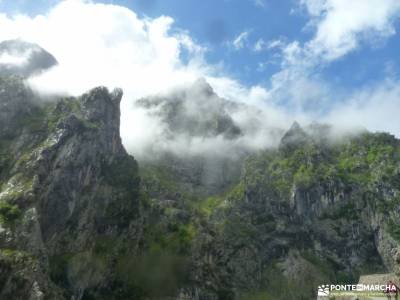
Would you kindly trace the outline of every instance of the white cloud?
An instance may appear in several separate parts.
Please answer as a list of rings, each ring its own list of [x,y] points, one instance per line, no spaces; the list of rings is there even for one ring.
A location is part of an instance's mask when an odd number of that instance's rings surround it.
[[[258,52],[274,49],[280,49],[284,47],[285,46],[285,42],[281,39],[276,39],[268,41],[265,41],[265,40],[261,38],[257,40],[253,47],[253,51]]]
[[[387,131],[400,137],[400,128],[398,120],[400,113],[400,82],[389,79],[375,85],[363,88],[355,92],[344,102],[338,103],[322,120],[329,122],[333,122],[339,126],[347,128],[357,126],[362,126],[373,131]]]
[[[350,1],[346,0],[300,0],[302,6],[305,7],[311,18],[309,27],[315,28],[316,32],[314,38],[305,45],[306,50],[311,52],[311,55],[318,56],[323,59],[329,61],[337,59],[356,49],[363,42],[373,41],[377,38],[385,38],[395,33],[394,20],[400,16],[400,2],[397,0],[354,0]]]
[[[141,20],[131,11],[123,7],[99,4],[83,1],[72,0],[62,2],[53,9],[46,15],[31,18],[21,15],[10,18],[4,15],[0,15],[0,39],[7,39],[19,37],[37,43],[54,55],[60,63],[60,66],[33,81],[38,86],[56,90],[65,89],[74,94],[79,94],[96,85],[120,86],[127,87],[132,84],[136,84],[135,93],[139,94],[152,91],[154,85],[164,89],[176,82],[194,80],[201,68],[195,66],[201,63],[203,49],[196,46],[185,33],[168,34],[174,20],[168,17]],[[182,49],[189,51],[192,59],[188,65],[182,65],[179,56]]]
[[[254,51],[256,52],[260,52],[264,50],[266,46],[266,42],[261,38],[262,39],[258,39],[255,44],[253,48]]]
[[[245,47],[248,41],[248,36],[249,38],[250,32],[248,31],[244,31],[241,33],[233,40],[232,45],[233,46],[235,50],[239,50]]]
[[[271,40],[267,45],[268,49],[280,48],[284,46],[285,43],[280,39],[275,39],[277,40]]]
[[[319,57],[319,52],[311,52],[311,46],[302,46],[299,42],[281,43],[277,40],[266,42],[266,47],[281,47],[283,56],[282,71],[272,76],[270,89],[260,86],[247,87],[225,74],[220,67],[208,64],[205,60],[204,53],[209,50],[194,42],[189,33],[174,27],[172,18],[165,16],[153,19],[149,18],[139,18],[132,10],[116,5],[96,4],[90,1],[78,0],[66,0],[53,7],[47,14],[31,17],[23,15],[11,16],[0,14],[0,40],[20,38],[37,43],[54,55],[60,64],[53,69],[31,80],[32,84],[42,91],[55,92],[62,91],[77,95],[99,85],[105,85],[111,88],[117,86],[122,87],[125,93],[122,103],[121,133],[124,143],[132,153],[137,154],[150,144],[154,143],[154,137],[162,135],[162,128],[157,119],[149,119],[143,111],[133,108],[133,104],[138,98],[168,90],[175,86],[190,83],[201,77],[205,77],[220,96],[236,101],[241,101],[255,105],[263,111],[263,122],[258,135],[243,138],[242,142],[246,144],[261,145],[260,140],[266,136],[263,132],[270,127],[288,128],[294,119],[305,122],[315,119],[336,121],[342,119],[345,112],[351,115],[356,110],[340,112],[340,106],[330,113],[326,113],[327,103],[339,93],[315,74],[315,66],[313,58]],[[365,112],[370,112],[371,128],[379,128],[373,124],[387,124],[381,126],[398,133],[396,126],[389,124],[392,113],[386,119],[383,112],[378,114],[375,104],[367,101],[363,107]],[[380,93],[391,99],[384,107],[396,112],[396,94],[393,88],[391,93]],[[329,13],[325,15],[317,5],[309,12],[316,21],[323,22]],[[249,31],[244,31],[236,38],[236,47],[248,46]],[[364,99],[372,93],[360,92],[358,97],[352,96],[348,103],[353,107],[362,107],[353,99]],[[251,114],[233,116],[241,122],[251,121]],[[316,32],[314,40],[318,40],[319,23],[315,23]],[[362,121],[362,125],[369,126],[366,121],[352,118],[353,122]],[[185,61],[181,57],[183,52],[187,53]],[[212,148],[212,141],[208,141],[207,145]],[[377,113],[377,118],[373,119],[373,112]],[[359,42],[358,33],[354,37]],[[221,140],[214,143],[221,144]]]
[[[305,8],[310,20],[305,29],[314,32],[310,40],[303,43],[296,40],[281,46],[282,51],[281,70],[271,77],[271,97],[276,101],[283,103],[299,114],[305,114],[310,118],[330,122],[337,125],[349,126],[360,125],[372,130],[387,130],[399,134],[399,126],[395,121],[395,114],[400,114],[400,106],[396,91],[388,82],[394,82],[388,79],[376,83],[373,89],[345,90],[338,86],[321,78],[321,70],[341,58],[360,47],[369,43],[373,46],[377,39],[386,39],[395,33],[394,21],[400,16],[400,2],[395,0],[299,0],[301,7]],[[385,97],[380,100],[378,95]],[[388,75],[393,77],[393,73]]]
[[[367,43],[374,46],[379,39],[385,39],[395,34],[394,21],[400,17],[400,1],[392,0],[299,0],[300,7],[304,8],[310,18],[309,22],[304,29],[314,32],[312,38],[304,43],[295,40],[290,43],[282,43],[278,46],[282,49],[283,58],[282,65],[286,72],[291,69],[306,76],[310,73],[315,73],[315,69],[325,65],[330,64]]]
[[[264,6],[265,8],[267,4],[265,0],[252,0],[255,6],[264,8]]]
[[[7,53],[7,52],[0,55],[0,64],[9,64],[19,66],[26,64],[29,58],[29,54],[25,56],[17,55],[11,54],[13,53]]]
[[[112,88],[116,86],[124,88],[124,95],[121,105],[121,134],[124,143],[130,151],[136,154],[145,149],[149,144],[154,143],[154,137],[162,135],[162,126],[157,119],[147,117],[145,113],[139,109],[133,108],[133,103],[139,98],[169,90],[173,87],[190,83],[201,77],[205,77],[221,95],[233,100],[251,103],[260,103],[267,100],[268,92],[262,87],[245,87],[239,82],[231,79],[223,73],[219,67],[208,64],[204,59],[205,48],[195,43],[187,32],[174,27],[172,18],[165,16],[153,19],[149,18],[139,18],[132,10],[115,5],[96,4],[90,1],[78,0],[66,0],[53,7],[47,14],[30,17],[24,15],[8,16],[0,13],[0,40],[18,38],[37,43],[55,56],[59,63],[55,68],[30,80],[31,84],[42,92],[57,93],[63,92],[78,95],[98,85],[104,85]],[[272,120],[279,120],[281,125],[285,116],[274,107],[264,104]],[[249,33],[245,32],[235,43],[238,47],[245,42]],[[184,50],[187,54],[185,61],[180,57]]]

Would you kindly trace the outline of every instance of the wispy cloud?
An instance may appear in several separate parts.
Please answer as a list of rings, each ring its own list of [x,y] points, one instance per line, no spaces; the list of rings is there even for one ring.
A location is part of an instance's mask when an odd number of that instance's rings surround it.
[[[281,70],[272,76],[269,87],[261,85],[247,86],[229,76],[225,70],[206,61],[205,53],[210,50],[195,42],[189,32],[176,28],[172,17],[146,18],[138,17],[134,11],[120,6],[100,4],[81,0],[67,0],[53,7],[47,14],[33,17],[23,15],[11,16],[0,14],[0,40],[20,37],[29,41],[37,43],[54,55],[59,62],[59,66],[31,81],[40,91],[65,92],[76,95],[98,85],[122,87],[125,92],[122,104],[121,132],[124,143],[133,154],[143,151],[144,146],[154,143],[154,136],[160,136],[160,127],[156,120],[147,118],[141,111],[131,108],[138,98],[167,91],[178,85],[187,85],[200,77],[205,77],[220,96],[235,101],[248,103],[259,108],[265,117],[259,132],[271,127],[287,128],[294,119],[306,122],[314,119],[352,126],[356,124],[372,129],[389,130],[400,135],[400,127],[395,121],[400,113],[400,94],[396,86],[397,80],[387,80],[371,88],[366,88],[356,91],[344,91],[321,78],[319,71],[321,65],[330,64],[367,42],[366,37],[373,33],[374,37],[385,38],[393,34],[394,20],[397,15],[397,1],[379,0],[383,7],[374,7],[379,2],[372,0],[332,1],[302,0],[301,4],[309,16],[308,30],[313,32],[312,38],[304,43],[296,40],[289,42],[284,39],[260,41],[260,49],[281,49]],[[231,44],[238,49],[256,47],[249,41],[250,29],[239,34]],[[362,9],[367,2],[372,5],[362,11],[373,14],[363,18],[354,6],[356,2]],[[242,114],[242,120],[251,120],[248,114]],[[354,117],[360,109],[365,117]],[[354,21],[341,23],[340,18]],[[332,104],[338,99],[343,99],[337,105]],[[335,35],[331,37],[324,37],[330,33]],[[385,100],[379,105],[381,96]],[[186,59],[181,59],[184,51]],[[373,12],[376,8],[381,13]],[[259,138],[266,136],[260,133]],[[342,121],[348,116],[347,122]]]
[[[281,39],[276,39],[268,41],[265,41],[265,40],[261,38],[257,40],[253,47],[253,51],[258,52],[274,49],[278,48],[279,49],[285,46],[285,42]]]
[[[356,0],[352,1],[338,0],[299,0],[300,7],[304,9],[310,19],[305,29],[314,33],[310,40],[303,43],[297,40],[288,43],[281,47],[282,51],[281,71],[273,75],[271,81],[271,93],[273,98],[284,103],[296,111],[301,111],[314,119],[327,120],[336,124],[361,125],[373,130],[388,130],[400,135],[400,126],[394,124],[394,112],[400,114],[400,102],[393,84],[396,80],[389,77],[375,84],[374,88],[364,88],[353,90],[345,90],[323,79],[321,75],[322,70],[360,47],[373,43],[378,39],[387,39],[395,34],[395,22],[400,16],[400,2],[393,0]],[[379,107],[379,97],[385,97]],[[364,112],[362,117],[356,117],[360,112]]]
[[[357,124],[362,125],[373,131],[387,131],[400,137],[400,130],[399,123],[396,121],[400,112],[400,82],[395,79],[387,79],[383,81],[360,89],[351,94],[345,102],[338,103],[329,113],[325,119],[328,122],[333,122],[340,126],[346,127]]]
[[[316,56],[323,60],[328,61],[335,60],[356,49],[362,43],[372,43],[381,38],[386,38],[395,34],[394,22],[400,15],[400,2],[396,0],[354,0],[350,1],[340,0],[300,0],[300,5],[307,11],[311,18],[308,27],[315,30],[315,34],[312,40],[311,40],[304,45],[304,50],[310,53],[308,55]]]
[[[258,7],[262,7],[262,8],[266,7],[267,3],[266,0],[252,0],[254,5]]]
[[[234,101],[243,102],[260,107],[265,117],[263,123],[256,132],[257,137],[263,137],[264,141],[255,143],[255,138],[249,139],[247,135],[240,141],[241,145],[254,143],[258,145],[271,143],[262,130],[276,126],[283,127],[290,121],[283,110],[268,102],[269,93],[265,88],[256,85],[248,87],[231,78],[218,66],[210,65],[203,56],[207,49],[194,41],[188,32],[175,28],[173,18],[164,16],[157,18],[140,18],[132,10],[116,5],[98,4],[82,0],[67,0],[53,7],[47,14],[34,17],[23,15],[12,16],[0,15],[0,40],[18,38],[37,43],[54,55],[60,64],[47,72],[31,79],[30,83],[41,92],[52,93],[64,93],[78,95],[98,85],[104,85],[110,88],[117,86],[124,88],[124,95],[121,105],[121,133],[123,142],[130,152],[136,155],[145,153],[145,149],[154,144],[154,139],[163,136],[163,125],[155,118],[151,118],[144,112],[134,106],[136,100],[149,95],[169,92],[177,86],[188,86],[200,77],[205,77],[219,95]],[[227,149],[235,145],[216,139],[210,139],[206,144],[199,140],[189,140],[185,142],[188,148],[192,143],[197,144],[208,145],[211,151],[215,151],[215,145],[225,145]],[[251,121],[255,117],[244,112],[237,116],[242,122]],[[238,48],[247,38],[247,32],[236,41]],[[185,59],[181,58],[185,51]],[[161,139],[159,145],[164,146]]]
[[[256,52],[260,52],[267,48],[267,43],[261,38],[259,39],[258,39],[254,45],[253,50]]]
[[[240,50],[247,46],[248,40],[250,33],[250,31],[243,31],[237,36],[236,36],[232,42],[232,45],[235,50]]]

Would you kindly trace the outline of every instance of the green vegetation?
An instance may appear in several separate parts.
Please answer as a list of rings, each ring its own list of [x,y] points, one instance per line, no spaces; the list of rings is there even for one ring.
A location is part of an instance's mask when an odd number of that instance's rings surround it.
[[[326,260],[322,259],[310,251],[304,251],[300,253],[302,257],[309,262],[328,278],[334,278],[335,275],[333,270],[334,270],[336,266],[332,266],[332,264],[330,264],[329,260]]]
[[[7,225],[11,224],[17,220],[21,215],[21,211],[17,205],[15,205],[2,201],[0,203],[0,222],[3,224],[7,224]]]
[[[129,156],[120,156],[122,157],[117,157],[110,163],[104,163],[102,167],[102,173],[107,182],[114,187],[121,187],[131,191],[138,193],[138,189],[140,180],[138,172],[138,167],[137,163],[133,157]]]
[[[284,275],[279,263],[275,261],[270,264],[263,272],[262,277],[263,287],[258,291],[251,291],[242,296],[239,300],[268,300],[272,299],[299,300],[303,300],[310,299],[315,292],[314,282],[306,282],[306,285],[296,281],[290,280]],[[323,281],[325,279],[319,274],[303,274],[306,276],[313,276],[317,277],[320,276],[320,278],[315,280]]]
[[[386,177],[392,177],[395,170],[395,166],[399,158],[398,151],[400,147],[399,143],[391,135],[383,133],[374,134],[366,133],[358,137],[353,139],[346,144],[342,146],[337,156],[338,158],[338,169],[340,177],[346,182],[352,184],[360,184],[361,186],[365,186]]]
[[[129,297],[120,299],[145,299],[170,296],[175,296],[179,288],[184,285],[188,278],[188,267],[186,259],[182,256],[178,256],[168,253],[150,253],[137,257],[122,257],[118,262],[116,272],[117,278],[126,294],[130,293]],[[133,293],[137,297],[131,298]]]
[[[245,176],[245,183],[250,189],[263,187],[274,190],[280,198],[288,198],[293,185],[302,189],[309,189],[317,185],[339,180],[348,185],[356,185],[367,188],[371,184],[379,180],[394,180],[400,157],[400,144],[393,136],[382,133],[375,134],[365,133],[358,137],[354,137],[327,147],[310,142],[294,148],[289,151],[271,150],[251,157],[246,161]]]
[[[271,296],[271,294],[265,291],[256,291],[254,292],[250,292],[245,294],[241,296],[240,300],[270,300],[277,299],[273,296]]]
[[[330,218],[328,219],[336,220],[340,219],[353,220],[359,220],[360,216],[359,209],[356,208],[355,203],[351,202],[348,203],[344,203],[339,207],[331,211],[324,213],[321,219]]]
[[[396,223],[391,219],[390,219],[388,223],[388,231],[391,236],[397,241],[400,242],[400,225]]]
[[[67,276],[67,270],[68,264],[71,259],[74,255],[71,253],[66,253],[68,254],[59,255],[50,257],[49,261],[50,271],[50,278],[57,284],[62,287],[66,288],[70,285],[69,284]]]
[[[242,182],[241,182],[235,186],[227,193],[225,197],[216,197],[215,202],[214,200],[215,206],[214,208],[220,206],[222,202],[223,199],[235,200],[242,199],[245,195],[245,191],[246,187],[244,183]]]
[[[296,172],[293,179],[295,184],[299,187],[304,189],[310,187],[314,184],[314,180],[316,180],[316,177],[314,173],[312,168],[305,165],[301,165]]]
[[[37,262],[38,264],[37,258],[31,255],[30,253],[11,248],[4,248],[0,249],[0,266],[4,263],[11,264],[16,264],[21,266],[24,267],[32,268],[37,267]]]
[[[211,197],[207,197],[205,200],[201,201],[197,201],[198,205],[197,207],[200,212],[201,213],[206,216],[208,217],[212,215],[215,211],[218,208],[222,206],[224,202],[224,198],[222,197],[215,196]]]
[[[167,194],[167,195],[171,194],[182,193],[181,188],[177,179],[174,173],[170,168],[162,166],[158,166],[149,164],[142,164],[140,167],[140,174],[143,182],[149,194],[156,193]]]
[[[174,219],[176,218],[172,218],[168,220],[163,219],[162,223],[156,223],[152,225],[148,228],[146,232],[147,242],[150,252],[156,253],[159,252],[168,252],[173,253],[177,255],[187,255],[190,253],[191,245],[193,240],[196,235],[196,227],[191,223],[182,223]]]
[[[144,236],[144,246],[142,250],[139,254],[134,256],[130,255],[129,251],[124,255],[118,257],[116,269],[116,279],[122,290],[121,299],[131,299],[132,295],[135,295],[134,299],[144,299],[171,296],[176,296],[178,289],[185,285],[190,275],[190,270],[189,266],[192,244],[197,234],[196,226],[191,222],[179,220],[175,213],[179,213],[179,210],[171,208],[159,209],[153,208],[152,214],[149,218],[150,224],[145,227]]]
[[[399,177],[400,145],[391,135],[366,133],[356,137],[346,138],[334,145],[325,145],[311,138],[287,149],[270,149],[247,158],[241,180],[228,190],[221,191],[211,196],[193,192],[199,184],[196,176],[182,179],[182,170],[169,162],[146,163],[139,169],[135,159],[127,156],[102,158],[100,189],[115,191],[118,201],[112,201],[104,208],[99,200],[101,215],[97,220],[104,235],[94,237],[94,243],[79,253],[67,253],[50,257],[50,276],[53,282],[67,290],[75,283],[84,283],[86,290],[83,299],[104,299],[98,295],[112,294],[109,299],[149,299],[164,296],[176,296],[178,290],[188,284],[194,257],[211,261],[211,277],[223,281],[226,274],[219,274],[217,268],[226,268],[222,272],[237,272],[240,281],[257,271],[257,278],[251,278],[259,288],[242,294],[240,300],[295,299],[310,299],[311,293],[315,293],[316,284],[328,280],[346,283],[355,278],[334,259],[336,245],[346,243],[344,233],[348,227],[361,222],[361,205],[372,202],[380,213],[397,210],[400,202],[398,191],[400,187]],[[79,127],[96,133],[102,122],[89,122],[83,117],[80,100],[64,99],[55,104],[45,104],[19,119],[19,126],[33,137],[17,147],[15,139],[0,140],[0,221],[2,225],[13,225],[23,214],[17,203],[33,188],[33,164],[41,150],[53,146],[51,138],[58,124],[73,114],[77,118]],[[339,204],[331,205],[316,222],[321,225],[321,232],[312,229],[314,216],[306,216],[309,223],[297,221],[304,216],[293,213],[298,208],[293,203],[293,191],[306,198],[316,194],[331,202],[338,201],[344,192],[352,196]],[[310,245],[324,249],[324,240],[319,236],[325,225],[328,230],[329,243],[334,245],[331,256],[320,257],[308,250]],[[393,197],[376,197],[377,183],[394,183]],[[392,219],[387,225],[387,231],[400,243],[400,226]],[[289,279],[293,261],[300,262],[298,270],[305,270],[298,281]],[[234,289],[216,287],[219,299],[232,299]],[[10,249],[2,249],[0,253],[1,258],[21,257],[20,253]],[[325,208],[313,204],[302,204],[305,210],[315,208],[316,214]],[[218,131],[230,133],[226,124],[216,122]],[[255,267],[246,263],[254,257],[260,258]],[[287,260],[293,249],[301,249],[292,260]],[[109,274],[104,288],[100,283]],[[98,292],[97,288],[114,290]],[[334,228],[339,228],[337,241]],[[65,241],[66,245],[71,240],[69,235]],[[213,249],[213,243],[222,249]]]

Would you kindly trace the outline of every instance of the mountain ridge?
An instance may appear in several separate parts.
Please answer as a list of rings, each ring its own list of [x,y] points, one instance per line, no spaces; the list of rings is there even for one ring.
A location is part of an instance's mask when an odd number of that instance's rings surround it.
[[[101,299],[182,299],[204,300],[315,299],[318,285],[328,283],[357,283],[360,276],[375,273],[400,273],[400,141],[390,134],[363,131],[331,139],[335,134],[332,126],[315,123],[304,127],[296,122],[281,136],[279,147],[248,149],[233,157],[227,154],[216,156],[205,153],[150,152],[144,160],[129,155],[123,146],[120,135],[120,103],[124,91],[97,87],[78,97],[57,97],[47,102],[30,89],[23,76],[0,74],[0,299],[72,299],[76,300]],[[165,124],[167,138],[172,139],[181,134],[206,138],[219,136],[230,142],[240,138],[245,130],[237,124],[230,112],[241,108],[219,97],[203,79],[175,93],[139,99],[138,105],[156,114]],[[202,119],[210,102],[218,108]],[[190,106],[192,98],[198,102]]]

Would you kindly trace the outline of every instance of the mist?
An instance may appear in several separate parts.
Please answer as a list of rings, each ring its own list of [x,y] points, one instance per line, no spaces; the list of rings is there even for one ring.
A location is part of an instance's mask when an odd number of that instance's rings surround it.
[[[397,82],[380,84],[373,88],[341,93],[342,101],[333,101],[337,95],[335,88],[324,82],[312,80],[305,72],[303,80],[297,80],[301,74],[294,79],[281,72],[272,78],[270,86],[264,85],[246,86],[225,72],[221,65],[214,65],[207,62],[206,53],[211,50],[193,40],[189,32],[176,28],[171,17],[163,16],[153,19],[146,17],[138,17],[135,12],[122,6],[101,4],[80,0],[66,0],[56,5],[46,14],[33,17],[22,15],[9,16],[0,13],[0,40],[20,38],[38,44],[54,56],[59,64],[46,72],[30,77],[28,81],[32,88],[43,95],[68,95],[77,96],[96,86],[120,87],[125,91],[121,106],[121,134],[124,145],[131,154],[142,158],[164,152],[185,155],[209,154],[214,155],[233,155],[278,146],[281,137],[296,119],[303,126],[315,121],[332,123],[344,133],[363,126],[371,130],[387,130],[399,135],[399,127],[385,117],[387,111],[395,120],[398,101]],[[166,117],[165,110],[178,101],[182,107],[174,122],[180,119],[183,123],[172,126],[171,120]],[[379,107],[379,114],[375,112],[379,95],[390,95],[385,100],[386,105]],[[224,129],[212,127],[215,120],[228,127]],[[361,106],[363,113],[363,118],[354,118]],[[24,60],[13,57],[14,62],[18,64]],[[2,60],[11,58],[1,56]]]

